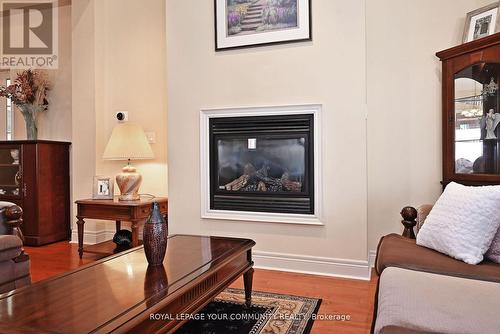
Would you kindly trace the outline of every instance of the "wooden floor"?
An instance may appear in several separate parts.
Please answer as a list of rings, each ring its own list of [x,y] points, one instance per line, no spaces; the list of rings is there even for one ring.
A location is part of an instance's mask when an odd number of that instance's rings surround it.
[[[321,314],[350,315],[351,321],[324,321],[316,320],[311,333],[316,334],[343,333],[347,334],[354,333],[369,333],[372,318],[374,297],[376,288],[377,278],[374,274],[371,281],[363,281],[290,273],[255,269],[253,288],[257,291],[261,291],[321,298],[322,302],[319,312]],[[66,242],[62,242],[42,247],[26,247],[26,252],[30,255],[32,280],[36,282],[70,270],[98,259],[95,255],[85,254],[83,261],[78,258],[77,245]],[[231,286],[237,288],[243,288],[243,283],[241,278]]]

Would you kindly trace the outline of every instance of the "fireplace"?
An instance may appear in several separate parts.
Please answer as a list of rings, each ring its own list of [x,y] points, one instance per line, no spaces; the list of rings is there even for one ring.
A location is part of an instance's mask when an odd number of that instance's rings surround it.
[[[210,210],[257,212],[311,215],[315,213],[314,147],[314,114],[298,114],[209,118],[209,170]]]

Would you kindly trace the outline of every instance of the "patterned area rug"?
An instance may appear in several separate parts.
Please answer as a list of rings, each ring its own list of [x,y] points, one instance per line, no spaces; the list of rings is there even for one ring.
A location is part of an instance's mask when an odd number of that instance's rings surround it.
[[[252,305],[249,309],[244,306],[244,291],[239,289],[227,289],[209,304],[197,315],[199,319],[191,320],[178,330],[175,334],[294,334],[309,334],[321,303],[321,299],[260,292],[252,292]]]

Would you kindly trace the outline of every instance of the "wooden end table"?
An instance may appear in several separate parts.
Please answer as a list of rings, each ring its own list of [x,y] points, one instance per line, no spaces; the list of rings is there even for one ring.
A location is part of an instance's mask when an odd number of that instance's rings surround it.
[[[77,205],[78,247],[79,257],[82,258],[84,251],[95,253],[102,253],[106,255],[110,255],[114,252],[102,251],[93,251],[84,249],[83,244],[84,229],[85,219],[112,220],[116,222],[116,231],[121,230],[121,221],[127,221],[131,222],[132,236],[132,247],[139,246],[139,238],[138,234],[139,228],[139,224],[147,219],[150,213],[152,203],[155,202],[159,203],[161,213],[167,218],[168,208],[168,199],[160,197],[151,199],[142,198],[137,201],[119,201],[117,196],[111,200],[100,200],[88,199],[75,201]],[[108,240],[107,244],[112,243]],[[102,247],[106,249],[110,247]]]

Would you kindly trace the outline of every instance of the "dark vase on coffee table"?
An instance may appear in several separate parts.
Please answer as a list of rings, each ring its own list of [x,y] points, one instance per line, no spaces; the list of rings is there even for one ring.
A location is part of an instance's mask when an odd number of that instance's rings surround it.
[[[167,244],[168,229],[166,220],[162,215],[158,203],[153,203],[150,215],[144,226],[143,235],[144,249],[149,265],[154,266],[162,265],[165,256]]]

